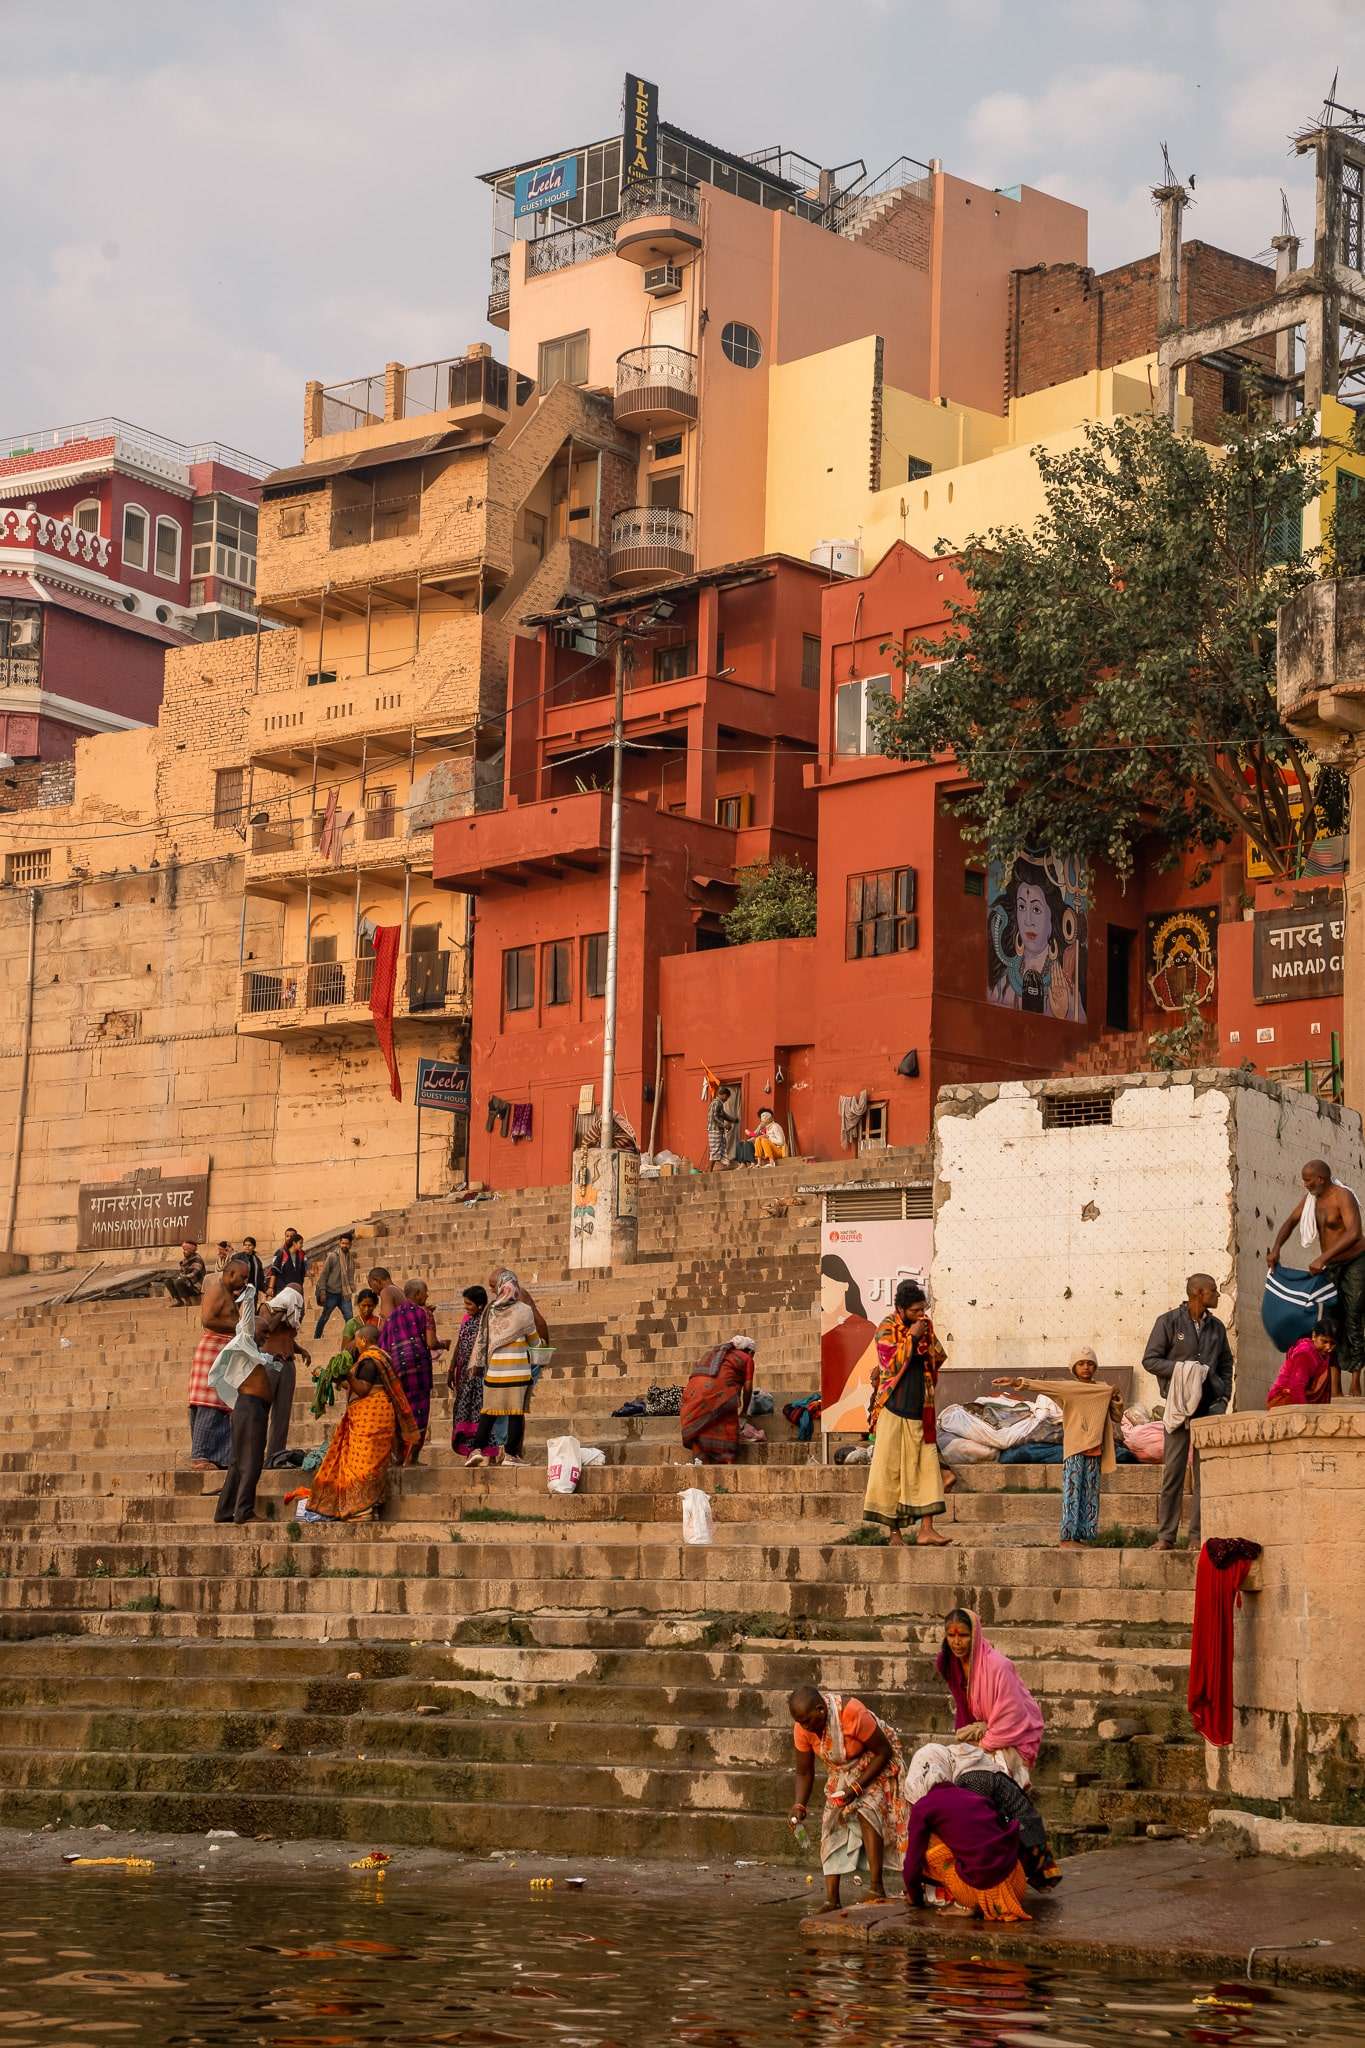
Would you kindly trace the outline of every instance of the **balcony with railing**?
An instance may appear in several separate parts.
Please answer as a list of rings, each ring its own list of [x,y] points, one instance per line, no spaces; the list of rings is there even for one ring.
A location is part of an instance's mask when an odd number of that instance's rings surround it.
[[[619,424],[640,433],[667,430],[696,421],[698,410],[698,363],[694,353],[669,345],[649,345],[628,350],[618,357],[613,415]]]
[[[614,252],[613,231],[614,221],[607,219],[590,226],[578,225],[535,237],[526,244],[526,277],[548,275]]]
[[[343,800],[328,836],[325,811],[320,808],[303,817],[284,817],[250,827],[245,868],[246,885],[252,893],[290,901],[303,887],[344,892],[358,873],[400,881],[405,868],[424,868],[429,859],[433,824],[464,809],[464,801],[455,795],[410,807],[395,789],[372,789],[364,800],[354,797]]]
[[[33,551],[65,561],[80,563],[99,570],[107,569],[112,545],[106,537],[76,526],[70,521],[35,509],[0,505],[0,547]]]
[[[225,467],[252,478],[261,479],[276,465],[215,441],[186,445],[117,417],[109,416],[0,439],[0,464],[35,457],[24,466],[37,470],[84,459],[93,443],[110,453],[184,481],[178,474],[206,462]]]
[[[237,1022],[239,1033],[276,1039],[303,1032],[372,1030],[373,954],[351,959],[249,967],[242,972]],[[465,955],[454,949],[409,950],[399,958],[393,1009],[395,1022],[417,1020],[461,1013],[468,1008]]]
[[[617,255],[642,266],[685,259],[702,247],[701,205],[699,187],[681,177],[669,176],[630,183],[623,187],[620,211],[615,230],[615,248]]]
[[[690,575],[695,567],[694,526],[692,513],[676,508],[660,506],[638,506],[617,514],[612,523],[609,557],[609,573],[612,581],[626,586],[650,583]]]

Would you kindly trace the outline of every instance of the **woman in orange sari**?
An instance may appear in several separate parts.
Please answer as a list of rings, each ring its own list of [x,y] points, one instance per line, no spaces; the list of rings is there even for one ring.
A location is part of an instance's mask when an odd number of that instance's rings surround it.
[[[889,1530],[891,1543],[901,1543],[903,1530],[917,1523],[917,1544],[941,1546],[949,1540],[934,1531],[934,1519],[945,1512],[944,1480],[936,1446],[935,1419],[935,1388],[945,1354],[935,1335],[922,1288],[906,1278],[896,1288],[894,1313],[884,1319],[876,1334],[878,1365],[874,1375],[868,1422],[875,1438],[863,1509],[863,1518]]]
[[[408,1464],[419,1447],[423,1436],[386,1353],[362,1333],[349,1375],[342,1382],[349,1394],[347,1409],[312,1480],[307,1503],[312,1514],[330,1520],[354,1519],[377,1513],[385,1501],[389,1463]]]

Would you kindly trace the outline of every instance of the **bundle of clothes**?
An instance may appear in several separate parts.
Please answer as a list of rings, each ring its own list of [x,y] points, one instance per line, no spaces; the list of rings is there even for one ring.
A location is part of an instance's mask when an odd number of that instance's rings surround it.
[[[987,1394],[967,1404],[954,1404],[938,1411],[936,1422],[939,1455],[951,1466],[998,1461],[1003,1464],[1061,1464],[1064,1459],[1062,1410],[1050,1397],[1041,1394],[1029,1400]],[[1117,1462],[1162,1462],[1164,1431],[1143,1406],[1133,1405],[1124,1412],[1121,1428],[1122,1441],[1115,1448]]]

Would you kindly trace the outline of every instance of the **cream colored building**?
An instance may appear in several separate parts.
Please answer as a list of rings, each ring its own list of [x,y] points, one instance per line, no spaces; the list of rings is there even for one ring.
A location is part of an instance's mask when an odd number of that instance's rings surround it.
[[[508,634],[518,617],[575,590],[606,588],[598,525],[633,494],[634,453],[601,400],[561,382],[538,399],[480,344],[464,357],[307,392],[303,462],[268,479],[261,510],[258,597],[273,631],[171,653],[158,725],[80,743],[71,802],[0,816],[0,1124],[11,1180],[1,1249],[48,1261],[76,1250],[76,1189],[145,1168],[209,1170],[208,1239],[325,1227],[461,1178],[460,1134],[446,1115],[424,1119],[420,1168],[412,1087],[418,1056],[458,1057],[465,1047],[469,998],[464,898],[431,890],[431,828],[439,819],[499,801]],[[394,1026],[405,1100],[393,1101],[370,1010],[374,932],[395,924],[402,932]],[[588,513],[571,528],[553,509],[578,502]]]

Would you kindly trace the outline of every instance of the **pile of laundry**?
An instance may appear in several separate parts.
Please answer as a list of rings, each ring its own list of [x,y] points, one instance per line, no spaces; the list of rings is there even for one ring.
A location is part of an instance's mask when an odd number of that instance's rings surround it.
[[[983,1395],[969,1404],[953,1404],[939,1411],[935,1422],[940,1457],[952,1467],[995,1461],[1005,1464],[1061,1464],[1063,1457],[1062,1410],[1047,1395],[1039,1395],[1028,1401],[1005,1396]],[[1140,1405],[1125,1410],[1115,1454],[1118,1462],[1162,1462],[1164,1428]]]

